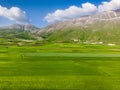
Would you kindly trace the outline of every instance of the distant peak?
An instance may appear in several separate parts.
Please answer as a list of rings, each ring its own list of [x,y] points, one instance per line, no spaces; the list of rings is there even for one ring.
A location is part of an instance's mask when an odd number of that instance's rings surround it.
[[[12,29],[25,30],[36,30],[40,29],[35,26],[31,24],[10,24],[12,25],[4,26],[0,27],[0,29]]]

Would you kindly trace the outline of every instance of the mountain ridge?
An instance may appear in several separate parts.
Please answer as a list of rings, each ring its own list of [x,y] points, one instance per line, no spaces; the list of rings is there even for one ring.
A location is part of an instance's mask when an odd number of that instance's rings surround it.
[[[116,20],[116,19],[120,19],[120,9],[119,10],[114,10],[114,11],[106,11],[106,12],[102,12],[97,14],[93,14],[94,15],[84,16],[84,17],[76,18],[76,19],[70,19],[71,20],[61,21],[61,22],[57,22],[50,25],[44,28],[43,28],[43,30],[47,29],[47,30],[52,29],[51,27],[53,27],[56,26],[55,30],[57,28],[57,29],[60,29],[60,27],[62,28],[62,26],[64,27],[65,25],[66,27],[74,27],[74,26],[76,27],[77,25],[79,27],[83,26],[83,25],[88,25],[88,24],[91,24],[93,22],[94,23],[95,21],[109,21],[114,19]],[[61,26],[57,28],[57,25],[61,24],[62,26]],[[54,29],[54,28],[53,29]],[[41,32],[41,31],[40,32]]]
[[[35,30],[39,30],[39,28],[33,25],[29,24],[10,24],[12,25],[2,26],[1,25],[0,29],[10,29],[23,30],[28,31]]]
[[[103,44],[110,44],[108,43],[115,44],[120,44],[120,35],[119,37],[120,31],[120,10],[116,10],[112,11],[103,12],[96,14],[79,18],[75,19],[67,20],[68,21],[57,22],[50,25],[44,28],[37,32],[44,38],[45,36],[46,41],[55,42],[75,42],[84,43],[88,42],[90,43],[103,42]]]

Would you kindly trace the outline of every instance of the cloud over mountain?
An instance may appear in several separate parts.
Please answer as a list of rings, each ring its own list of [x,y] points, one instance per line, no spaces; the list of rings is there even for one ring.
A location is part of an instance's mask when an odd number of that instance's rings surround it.
[[[81,5],[83,6],[82,7],[72,6],[71,5],[68,9],[62,10],[57,10],[53,13],[49,13],[45,18],[46,21],[51,22],[65,20],[78,17],[86,15],[89,15],[96,12],[97,8],[96,6],[90,3],[85,3]]]
[[[0,17],[3,17],[8,19],[9,20],[19,23],[25,23],[29,22],[29,21],[26,15],[26,12],[21,10],[20,8],[16,7],[7,8],[5,7],[0,6]]]
[[[119,9],[120,9],[120,0],[112,0],[109,2],[102,2],[102,4],[98,6],[98,8],[99,12],[106,11],[114,10]]]
[[[49,13],[45,18],[46,21],[49,22],[61,21],[70,19],[79,17],[87,15],[89,15],[100,12],[113,10],[120,9],[120,0],[111,0],[108,2],[101,2],[103,3],[97,6],[91,3],[87,2],[88,3],[83,3],[82,6],[83,7],[71,6],[68,8],[64,10],[59,10],[59,9],[52,13]]]

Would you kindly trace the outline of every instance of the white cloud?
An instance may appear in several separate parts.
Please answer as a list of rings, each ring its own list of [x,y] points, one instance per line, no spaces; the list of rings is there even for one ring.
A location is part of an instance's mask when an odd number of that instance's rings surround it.
[[[20,8],[16,7],[12,7],[9,9],[5,7],[0,6],[0,17],[3,17],[8,19],[12,21],[14,21],[18,23],[27,23],[29,21],[24,10],[23,12]]]
[[[112,0],[109,2],[102,2],[102,4],[98,6],[99,13],[100,12],[113,10],[120,9],[120,0]]]
[[[111,0],[108,2],[101,2],[103,3],[97,6],[95,6],[95,5],[88,2],[83,4],[82,3],[82,7],[72,6],[71,5],[68,9],[62,10],[57,10],[53,13],[49,13],[45,18],[46,21],[49,22],[61,21],[70,19],[80,17],[86,15],[91,15],[91,14],[105,11],[109,11],[113,10],[120,9],[120,0]]]
[[[53,13],[49,13],[45,18],[46,21],[51,22],[57,21],[68,20],[68,19],[80,17],[85,15],[89,15],[95,13],[97,11],[97,7],[94,5],[90,3],[86,3],[82,4],[82,7],[72,6],[71,5],[68,9],[62,10],[57,10]]]

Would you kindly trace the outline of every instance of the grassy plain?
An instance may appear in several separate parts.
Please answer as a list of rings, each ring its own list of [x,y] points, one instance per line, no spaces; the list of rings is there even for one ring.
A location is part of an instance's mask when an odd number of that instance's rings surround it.
[[[120,90],[120,46],[95,45],[89,45],[69,44],[59,44],[55,43],[57,44],[50,44],[42,46],[0,46],[0,89],[3,90]]]

